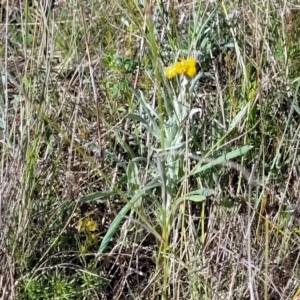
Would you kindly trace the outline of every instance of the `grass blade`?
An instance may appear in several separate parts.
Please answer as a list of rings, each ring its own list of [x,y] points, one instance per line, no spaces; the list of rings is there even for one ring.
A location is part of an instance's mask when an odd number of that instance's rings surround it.
[[[212,160],[208,163],[202,166],[196,166],[194,170],[191,173],[191,175],[194,175],[204,171],[213,167],[213,166],[222,164],[227,161],[232,159],[243,155],[249,151],[249,150],[254,147],[247,145],[246,145],[239,148],[228,153],[224,154],[217,158]]]
[[[131,199],[122,209],[115,218],[108,229],[108,230],[104,237],[98,250],[97,255],[101,254],[106,248],[109,242],[116,231],[118,229],[119,225],[125,216],[128,212],[140,198],[144,195],[146,191],[151,190],[157,187],[161,186],[156,177],[156,179],[154,180],[143,189],[134,196]]]

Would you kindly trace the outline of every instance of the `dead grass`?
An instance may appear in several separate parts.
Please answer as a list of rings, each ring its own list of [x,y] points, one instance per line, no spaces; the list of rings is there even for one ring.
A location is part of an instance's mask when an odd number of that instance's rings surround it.
[[[294,299],[299,298],[299,172],[298,168],[299,124],[299,6],[297,1],[254,1],[213,3],[186,1],[145,2],[144,6],[136,1],[57,1],[44,6],[30,1],[16,1],[7,5],[1,4],[1,65],[3,81],[0,102],[1,150],[0,299]],[[162,74],[165,66],[188,54],[199,61],[199,74],[190,92],[178,77],[169,82]],[[96,228],[78,226],[85,221],[97,223]]]

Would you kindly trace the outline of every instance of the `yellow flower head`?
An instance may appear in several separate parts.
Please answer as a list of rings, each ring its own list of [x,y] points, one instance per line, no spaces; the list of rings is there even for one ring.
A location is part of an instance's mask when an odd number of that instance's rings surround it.
[[[87,238],[87,243],[90,244],[94,244],[98,243],[98,238],[96,234],[90,234]]]
[[[76,228],[79,232],[82,230],[83,222],[81,218],[77,223]]]
[[[179,62],[176,62],[172,65],[166,68],[166,76],[169,80],[170,79],[180,74],[184,74],[187,76],[191,77],[195,75],[196,73],[196,61],[194,58],[190,57],[189,56],[186,60],[182,58],[181,58]]]
[[[184,72],[187,76],[191,77],[195,76],[196,72],[196,62],[194,58],[190,57],[189,56],[185,62],[185,72]]]
[[[87,231],[92,232],[96,230],[96,222],[94,220],[90,219],[89,220],[88,218],[84,220],[84,226]]]
[[[79,220],[76,227],[78,231],[83,231],[92,232],[96,230],[97,224],[94,220],[87,218],[83,219],[83,220],[81,219]]]

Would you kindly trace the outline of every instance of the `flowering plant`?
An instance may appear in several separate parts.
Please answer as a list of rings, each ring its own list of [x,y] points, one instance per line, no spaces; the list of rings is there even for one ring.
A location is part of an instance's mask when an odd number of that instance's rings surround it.
[[[93,220],[89,218],[84,218],[79,220],[76,227],[77,227],[78,231],[94,232],[96,229],[97,223]]]
[[[194,58],[190,57],[186,58],[188,59],[181,58],[179,62],[176,62],[170,66],[169,65],[166,69],[166,76],[169,80],[170,79],[180,74],[184,74],[190,77],[193,77],[196,73],[196,61]]]
[[[97,234],[93,233],[96,231],[97,227],[97,222],[92,219],[88,217],[86,217],[79,220],[76,227],[79,233],[80,232],[84,232],[85,234],[85,240],[80,242],[79,247],[81,253],[86,253],[93,245],[97,244],[98,240]]]

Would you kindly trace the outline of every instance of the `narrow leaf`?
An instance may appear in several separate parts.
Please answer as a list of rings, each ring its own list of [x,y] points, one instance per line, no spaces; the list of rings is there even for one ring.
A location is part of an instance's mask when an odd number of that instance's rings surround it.
[[[196,174],[204,171],[211,168],[216,165],[221,165],[225,162],[237,157],[241,156],[248,152],[252,147],[253,146],[245,145],[238,149],[232,151],[228,153],[222,155],[216,159],[213,159],[208,163],[204,165],[197,165],[191,173],[191,175],[195,175]]]
[[[121,210],[112,222],[105,235],[98,250],[97,255],[101,254],[106,248],[109,242],[116,231],[118,229],[119,225],[124,218],[125,216],[128,212],[140,198],[144,195],[147,190],[150,190],[155,188],[161,186],[161,183],[158,182],[158,178],[155,178],[152,182],[147,185],[144,189],[139,192],[134,196],[131,199]]]
[[[112,196],[117,195],[117,192],[111,191],[100,191],[92,193],[91,193],[82,197],[81,196],[80,202],[89,202],[96,201],[102,198]]]
[[[139,174],[137,166],[133,161],[130,161],[128,164],[127,171],[126,169],[127,181],[127,186],[128,194],[131,195],[135,194],[135,193],[139,188],[140,187]]]
[[[245,115],[247,111],[247,105],[245,105],[234,118],[229,126],[229,131],[235,128],[241,121]]]
[[[189,200],[195,202],[201,202],[205,200],[206,198],[206,196],[200,195],[190,195],[186,197],[186,200]]]
[[[146,120],[144,119],[139,115],[137,114],[130,113],[127,117],[138,122],[142,123],[150,134],[152,134],[154,137],[159,138],[159,133],[158,130],[157,132],[158,128],[156,125],[155,128],[157,130],[155,130],[149,126],[148,122],[144,121]]]
[[[176,201],[178,201],[177,205],[178,204],[185,200],[190,200],[196,202],[204,201],[206,198],[206,197],[210,196],[214,194],[214,190],[212,189],[199,189],[194,191],[193,191],[181,197]]]

